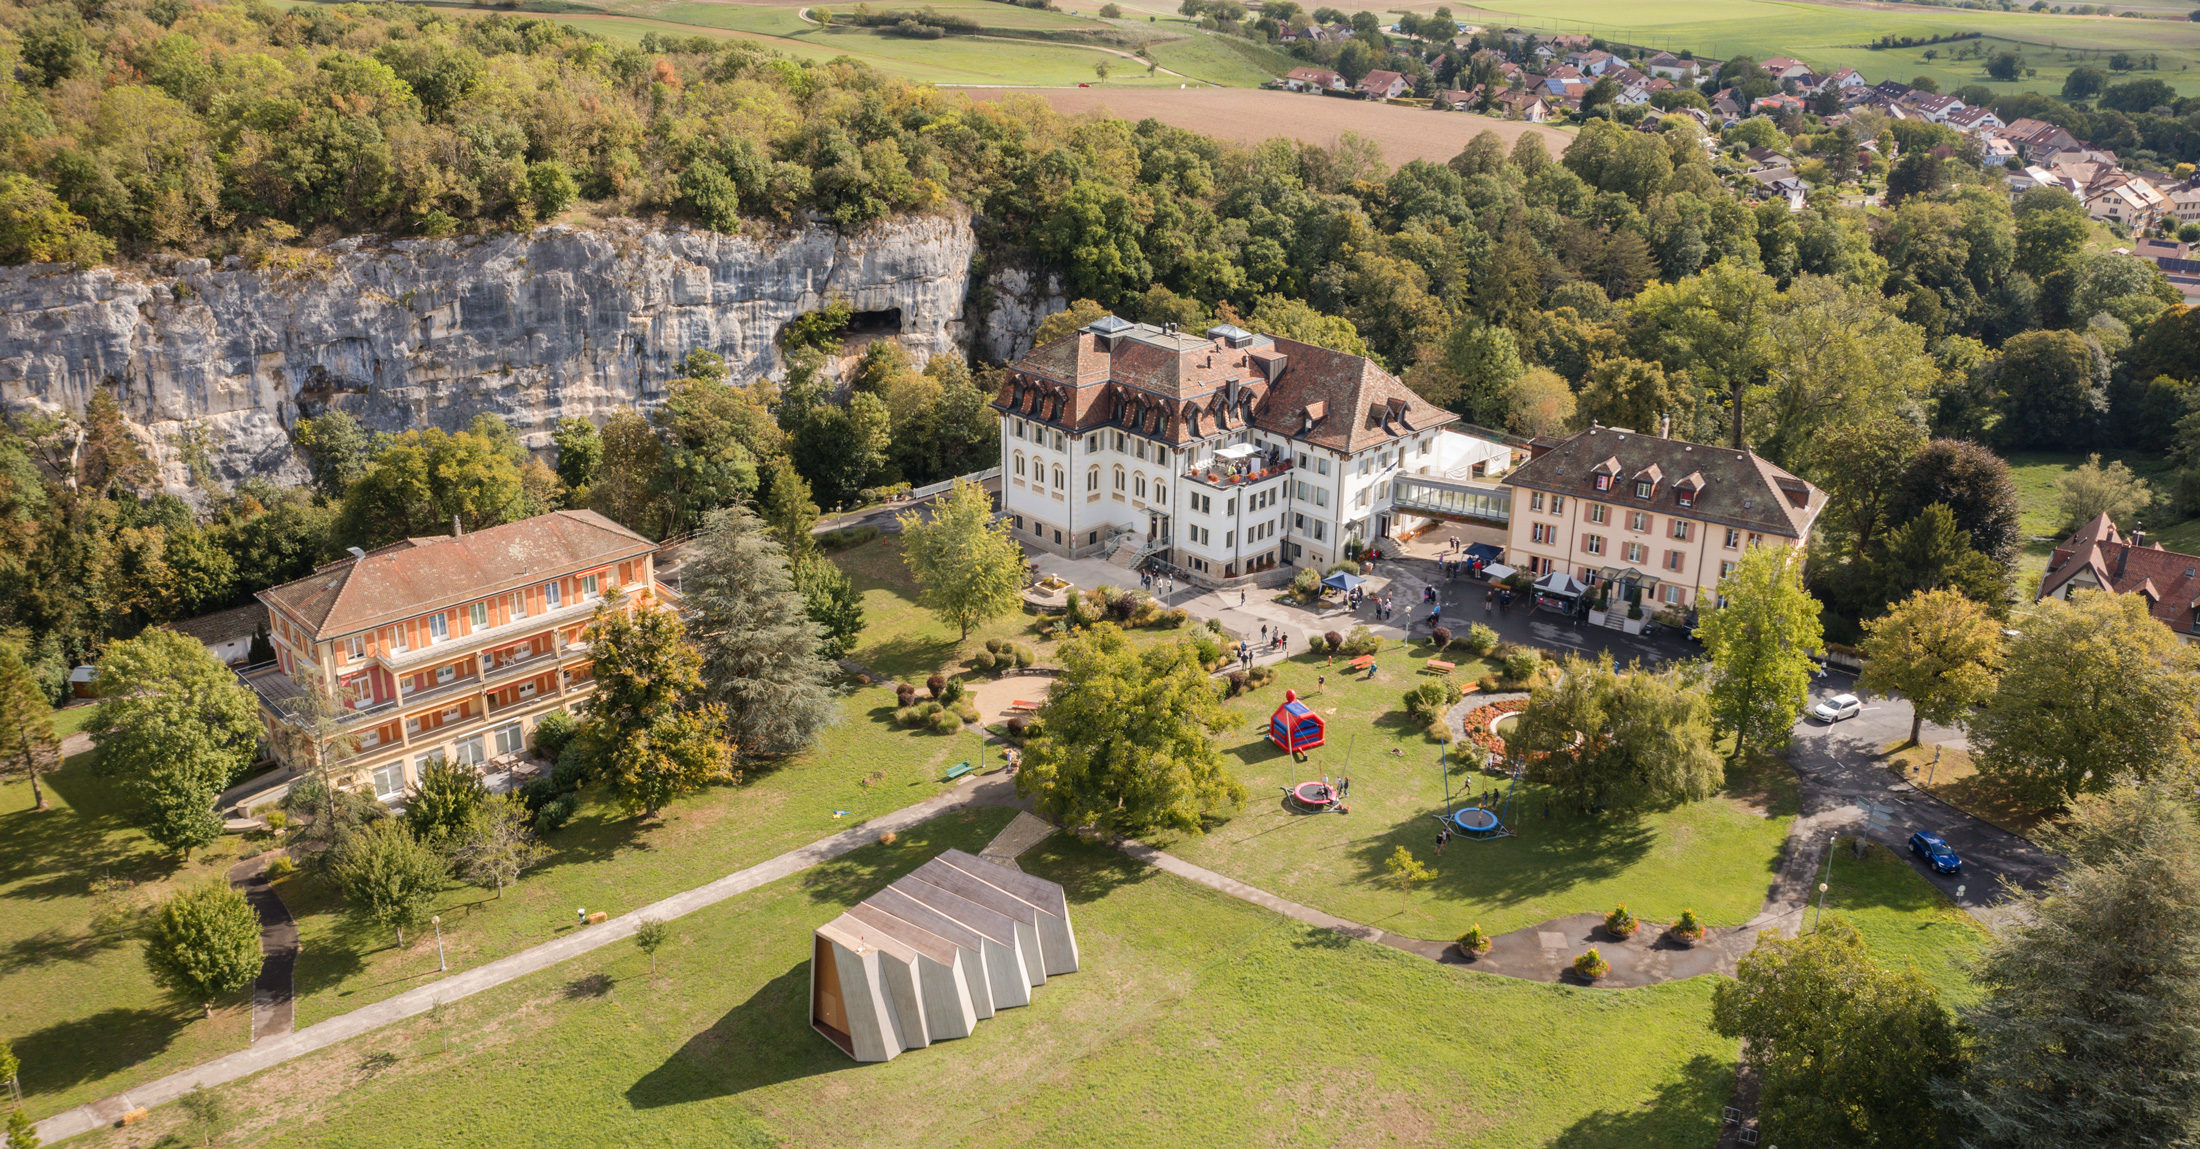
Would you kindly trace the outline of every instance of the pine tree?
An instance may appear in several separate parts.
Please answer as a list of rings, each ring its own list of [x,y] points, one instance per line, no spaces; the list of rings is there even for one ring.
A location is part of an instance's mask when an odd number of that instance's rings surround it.
[[[1744,554],[1734,573],[1721,581],[1716,592],[1725,603],[1703,614],[1696,635],[1706,648],[1715,672],[1710,691],[1717,724],[1736,735],[1735,758],[1752,742],[1771,749],[1784,745],[1804,704],[1816,666],[1811,658],[1824,652],[1819,603],[1802,588],[1797,553],[1787,548],[1757,547]]]
[[[807,615],[824,633],[818,653],[822,659],[836,660],[845,657],[855,649],[856,640],[865,626],[863,600],[847,573],[836,564],[821,556],[813,555],[796,564],[793,582],[805,598]]]
[[[900,515],[905,559],[920,588],[920,602],[961,628],[961,637],[967,639],[972,625],[1014,610],[1020,601],[1026,559],[1020,546],[1009,537],[1007,525],[994,522],[991,497],[975,485],[958,480],[949,494],[934,503],[929,519],[917,510]]]
[[[814,551],[815,543],[812,531],[818,519],[819,509],[812,500],[811,486],[794,467],[788,457],[781,455],[773,460],[770,471],[769,492],[762,510],[762,516],[771,535],[797,566]]]
[[[819,652],[826,639],[820,626],[809,617],[809,602],[797,587],[780,544],[746,508],[731,507],[712,513],[694,544],[681,581],[686,602],[695,612],[695,646],[702,659],[703,698],[726,709],[729,737],[750,755],[782,755],[803,748],[838,715],[837,699],[829,684],[835,668]]]
[[[200,1004],[210,1017],[214,1000],[247,987],[258,975],[263,964],[259,918],[241,893],[217,878],[182,888],[159,907],[152,918],[144,957],[156,982],[179,997]]]
[[[59,759],[59,743],[53,731],[51,706],[18,648],[12,644],[0,645],[0,773],[20,775],[28,780],[34,800],[34,811],[48,808],[39,780],[40,774],[54,769]]]

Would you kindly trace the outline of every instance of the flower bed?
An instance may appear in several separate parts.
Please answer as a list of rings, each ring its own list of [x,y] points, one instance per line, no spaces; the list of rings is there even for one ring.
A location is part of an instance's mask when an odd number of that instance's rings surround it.
[[[1466,715],[1463,722],[1466,739],[1488,751],[1493,762],[1502,759],[1506,754],[1504,740],[1493,732],[1492,725],[1501,718],[1524,711],[1527,701],[1517,699],[1498,702],[1478,707]]]

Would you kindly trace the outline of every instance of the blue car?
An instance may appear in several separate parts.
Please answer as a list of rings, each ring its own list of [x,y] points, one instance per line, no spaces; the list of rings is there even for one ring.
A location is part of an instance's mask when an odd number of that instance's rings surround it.
[[[1926,832],[1913,833],[1909,839],[1909,849],[1928,863],[1936,873],[1949,874],[1961,874],[1962,861],[1955,851],[1937,834]]]

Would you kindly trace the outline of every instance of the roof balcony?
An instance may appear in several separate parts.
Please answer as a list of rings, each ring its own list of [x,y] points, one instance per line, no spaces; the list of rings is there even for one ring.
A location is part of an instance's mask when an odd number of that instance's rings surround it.
[[[1293,467],[1290,456],[1279,453],[1271,457],[1261,454],[1256,447],[1242,446],[1222,449],[1206,461],[1195,464],[1184,473],[1187,478],[1211,487],[1224,488],[1248,486],[1285,474]]]

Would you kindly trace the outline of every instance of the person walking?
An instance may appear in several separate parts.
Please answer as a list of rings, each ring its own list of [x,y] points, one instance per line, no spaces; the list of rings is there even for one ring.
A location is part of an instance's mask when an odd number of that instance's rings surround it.
[[[1241,607],[1246,605],[1247,597],[1247,592],[1243,589],[1241,589],[1241,599],[1240,603]]]
[[[1436,856],[1441,857],[1444,846],[1448,840],[1449,834],[1447,830],[1440,828],[1436,837],[1435,850]]]
[[[1264,642],[1268,641],[1269,633],[1269,628],[1267,624],[1263,624],[1260,629],[1261,636]]]
[[[1317,693],[1325,693],[1326,683],[1326,674],[1317,674]]]

